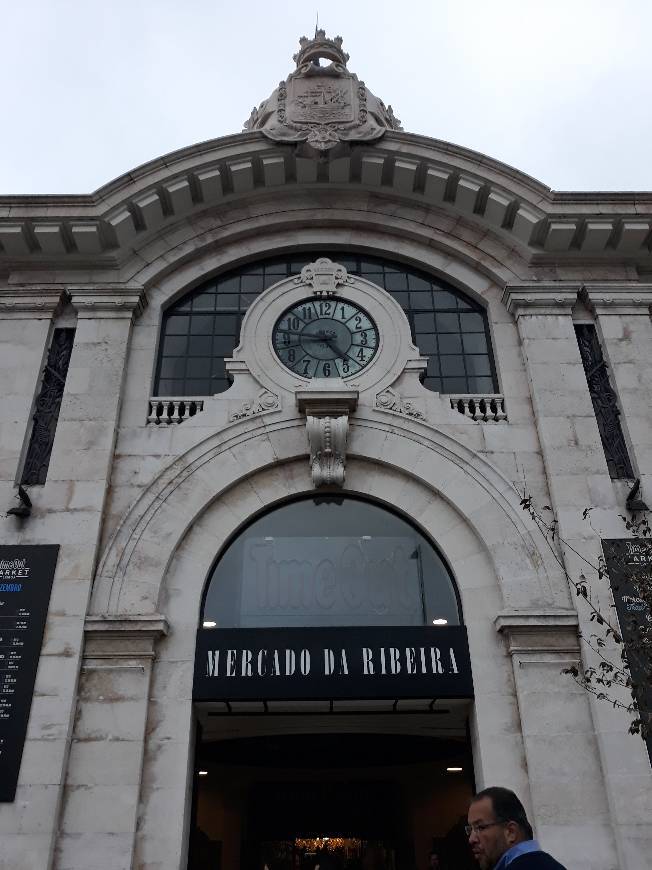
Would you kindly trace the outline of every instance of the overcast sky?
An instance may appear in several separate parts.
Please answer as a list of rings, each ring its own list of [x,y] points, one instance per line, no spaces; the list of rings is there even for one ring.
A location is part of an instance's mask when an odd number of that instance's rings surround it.
[[[149,160],[186,145],[240,131],[253,105],[260,103],[291,70],[299,36],[314,33],[316,10],[328,35],[343,35],[350,67],[379,98],[392,105],[405,130],[460,144],[510,164],[557,190],[652,190],[651,34],[652,2],[645,0],[383,0],[316,0],[312,3],[281,0],[0,0],[3,83],[0,110],[0,193],[86,193]]]

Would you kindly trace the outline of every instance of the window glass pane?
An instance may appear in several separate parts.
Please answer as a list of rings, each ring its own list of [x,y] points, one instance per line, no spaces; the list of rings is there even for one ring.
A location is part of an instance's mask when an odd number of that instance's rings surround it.
[[[210,336],[191,336],[189,341],[188,354],[191,356],[204,356],[211,355],[213,338]]]
[[[225,278],[218,280],[217,287],[218,294],[227,293],[225,294],[234,293],[238,293],[239,291],[240,277],[236,276],[237,277]]]
[[[459,330],[458,314],[448,313],[436,314],[437,331],[441,333],[452,332],[458,332]]]
[[[439,334],[439,352],[443,354],[458,353],[462,353],[462,345],[461,336],[455,333]]]
[[[167,335],[173,335],[186,334],[188,330],[188,326],[190,318],[187,316],[172,316],[167,319],[165,329]]]
[[[230,356],[232,353],[235,346],[235,339],[230,336],[215,336],[213,340],[213,354],[217,356]]]
[[[210,383],[208,379],[186,379],[186,390],[185,395],[201,396],[202,395],[210,395]]]
[[[214,318],[212,315],[198,315],[191,318],[190,331],[192,335],[209,335],[213,334]]]
[[[421,353],[426,354],[437,353],[437,336],[434,334],[418,334],[416,337],[416,343]]]
[[[388,273],[386,269],[385,278],[385,287],[388,292],[399,291],[407,291],[407,275],[400,273]]]
[[[365,260],[361,260],[359,268],[361,275],[375,275],[382,274],[383,270],[382,263],[378,262],[371,261]]]
[[[419,313],[414,315],[414,328],[417,333],[435,332],[435,319],[433,314]]]
[[[446,377],[442,379],[443,381],[443,391],[446,393],[461,393],[463,394],[467,392],[467,379],[460,377]]]
[[[444,356],[440,357],[441,365],[441,371],[443,376],[461,375],[465,375],[464,358],[460,355],[458,356]]]
[[[467,372],[470,374],[476,375],[491,376],[491,368],[488,356],[484,355],[470,355],[466,357],[466,362]]]
[[[200,357],[198,358],[189,358],[187,361],[186,377],[191,378],[209,377],[211,368],[211,358]]]
[[[224,361],[221,359],[213,359],[212,364],[211,373],[212,377],[226,378],[226,370]]]
[[[170,378],[182,378],[185,373],[185,367],[186,361],[185,357],[177,357],[164,359],[161,364],[160,377],[165,379]]]
[[[171,336],[167,336],[164,342],[163,351],[166,356],[185,354],[187,346],[187,337]]]
[[[173,396],[182,395],[183,380],[161,379],[155,395],[166,397],[164,396]]]
[[[484,332],[485,329],[483,316],[479,313],[464,313],[460,315],[461,330],[465,332]]]
[[[236,333],[238,322],[238,315],[233,315],[221,314],[216,319],[215,333],[221,335],[235,335]]]
[[[239,306],[239,300],[240,298],[238,294],[222,294],[217,297],[217,310],[226,309],[230,309],[237,310]]]
[[[214,294],[209,294],[201,293],[193,299],[192,308],[193,312],[198,311],[214,311],[216,298]]]
[[[440,375],[440,365],[439,358],[435,357],[431,357],[428,361],[427,370],[427,377],[435,377]]]
[[[474,392],[491,394],[498,391],[494,387],[493,378],[489,377],[469,377],[469,392]]]
[[[430,299],[431,289],[431,282],[428,280],[421,277],[409,274],[408,278],[409,282],[409,288],[411,291],[422,292],[426,293]]]
[[[413,308],[418,309],[423,309],[432,310],[433,305],[432,300],[432,294],[429,292],[410,292],[410,303]]]
[[[487,343],[485,333],[470,333],[463,336],[464,349],[466,353],[487,353]]]
[[[246,292],[251,293],[260,292],[263,286],[263,275],[262,270],[257,274],[247,274],[242,276],[241,283],[241,292]]]
[[[436,309],[453,309],[457,308],[457,298],[452,293],[438,289],[434,295],[434,304]]]
[[[409,296],[407,292],[402,293],[398,292],[393,294],[392,295],[395,300],[402,308],[407,309],[409,306]]]
[[[218,627],[276,627],[386,625],[432,625],[432,619],[446,619],[451,626],[460,623],[455,589],[446,566],[428,539],[399,516],[379,506],[346,497],[335,501],[311,498],[280,506],[253,522],[230,543],[211,574],[202,619],[215,621]]]

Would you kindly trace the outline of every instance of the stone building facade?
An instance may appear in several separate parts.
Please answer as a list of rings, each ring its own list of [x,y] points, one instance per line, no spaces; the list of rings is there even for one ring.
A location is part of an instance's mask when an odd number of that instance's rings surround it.
[[[166,870],[205,865],[188,854],[196,819],[198,746],[214,728],[213,739],[323,733],[458,737],[468,745],[473,787],[506,784],[522,795],[542,844],[571,868],[639,870],[652,866],[652,773],[644,742],[627,735],[628,717],[587,695],[560,671],[580,656],[579,630],[591,630],[558,562],[519,503],[524,484],[537,503],[552,505],[559,521],[563,565],[576,575],[579,554],[595,560],[603,538],[627,538],[620,516],[635,478],[645,487],[652,470],[650,384],[652,380],[652,194],[561,194],[486,156],[401,130],[395,116],[349,70],[339,42],[320,34],[302,43],[295,72],[253,113],[245,132],[189,147],[139,167],[88,196],[16,196],[0,198],[0,337],[3,407],[0,429],[0,504],[10,509],[22,480],[32,502],[31,515],[2,519],[2,545],[60,545],[14,800],[0,804],[0,867],[4,870]],[[253,519],[301,497],[312,505],[315,495],[377,504],[404,518],[432,543],[449,569],[468,636],[474,696],[447,704],[448,713],[436,716],[437,698],[403,716],[400,700],[349,698],[337,719],[338,698],[280,703],[274,716],[264,702],[193,701],[193,672],[205,590],[217,558]],[[312,369],[305,377],[274,342],[285,313],[305,300],[344,302],[367,314],[376,329],[374,352],[352,373],[323,369],[335,333],[313,334]],[[620,455],[596,413],[577,336],[580,325],[590,326],[620,417]],[[34,434],[55,339],[62,341],[61,391],[38,439]],[[194,360],[192,324],[213,343]],[[223,851],[224,868],[238,864]]]

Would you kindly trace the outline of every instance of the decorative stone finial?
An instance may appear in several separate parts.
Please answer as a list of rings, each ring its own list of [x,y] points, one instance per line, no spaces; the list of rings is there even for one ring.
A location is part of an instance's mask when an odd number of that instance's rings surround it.
[[[402,130],[393,110],[365,89],[365,84],[347,69],[348,54],[342,50],[342,37],[327,38],[324,30],[316,29],[314,39],[301,38],[299,52],[293,56],[297,68],[279,85],[270,98],[254,109],[244,126],[244,130],[259,130],[274,141],[297,144],[306,154],[318,155],[329,152],[336,153],[349,142],[366,142],[378,140],[387,130]],[[326,66],[319,63],[322,59],[330,61]]]

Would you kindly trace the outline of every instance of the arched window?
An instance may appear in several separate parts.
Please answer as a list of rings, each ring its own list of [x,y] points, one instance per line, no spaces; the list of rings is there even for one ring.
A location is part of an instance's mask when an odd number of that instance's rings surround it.
[[[285,278],[299,273],[303,266],[325,255],[345,266],[350,273],[362,276],[388,291],[404,309],[409,321],[414,341],[429,361],[423,384],[430,390],[445,393],[498,393],[486,313],[480,305],[443,281],[407,265],[376,257],[319,251],[250,263],[215,277],[181,298],[164,313],[154,393],[159,396],[205,396],[225,391],[229,385],[224,363],[238,343],[242,317],[251,303],[263,290]]]
[[[459,625],[460,617],[455,587],[445,563],[425,536],[402,517],[376,504],[352,497],[316,496],[287,503],[272,510],[252,522],[231,541],[214,566],[206,591],[202,619],[204,626],[222,628],[377,625]]]

